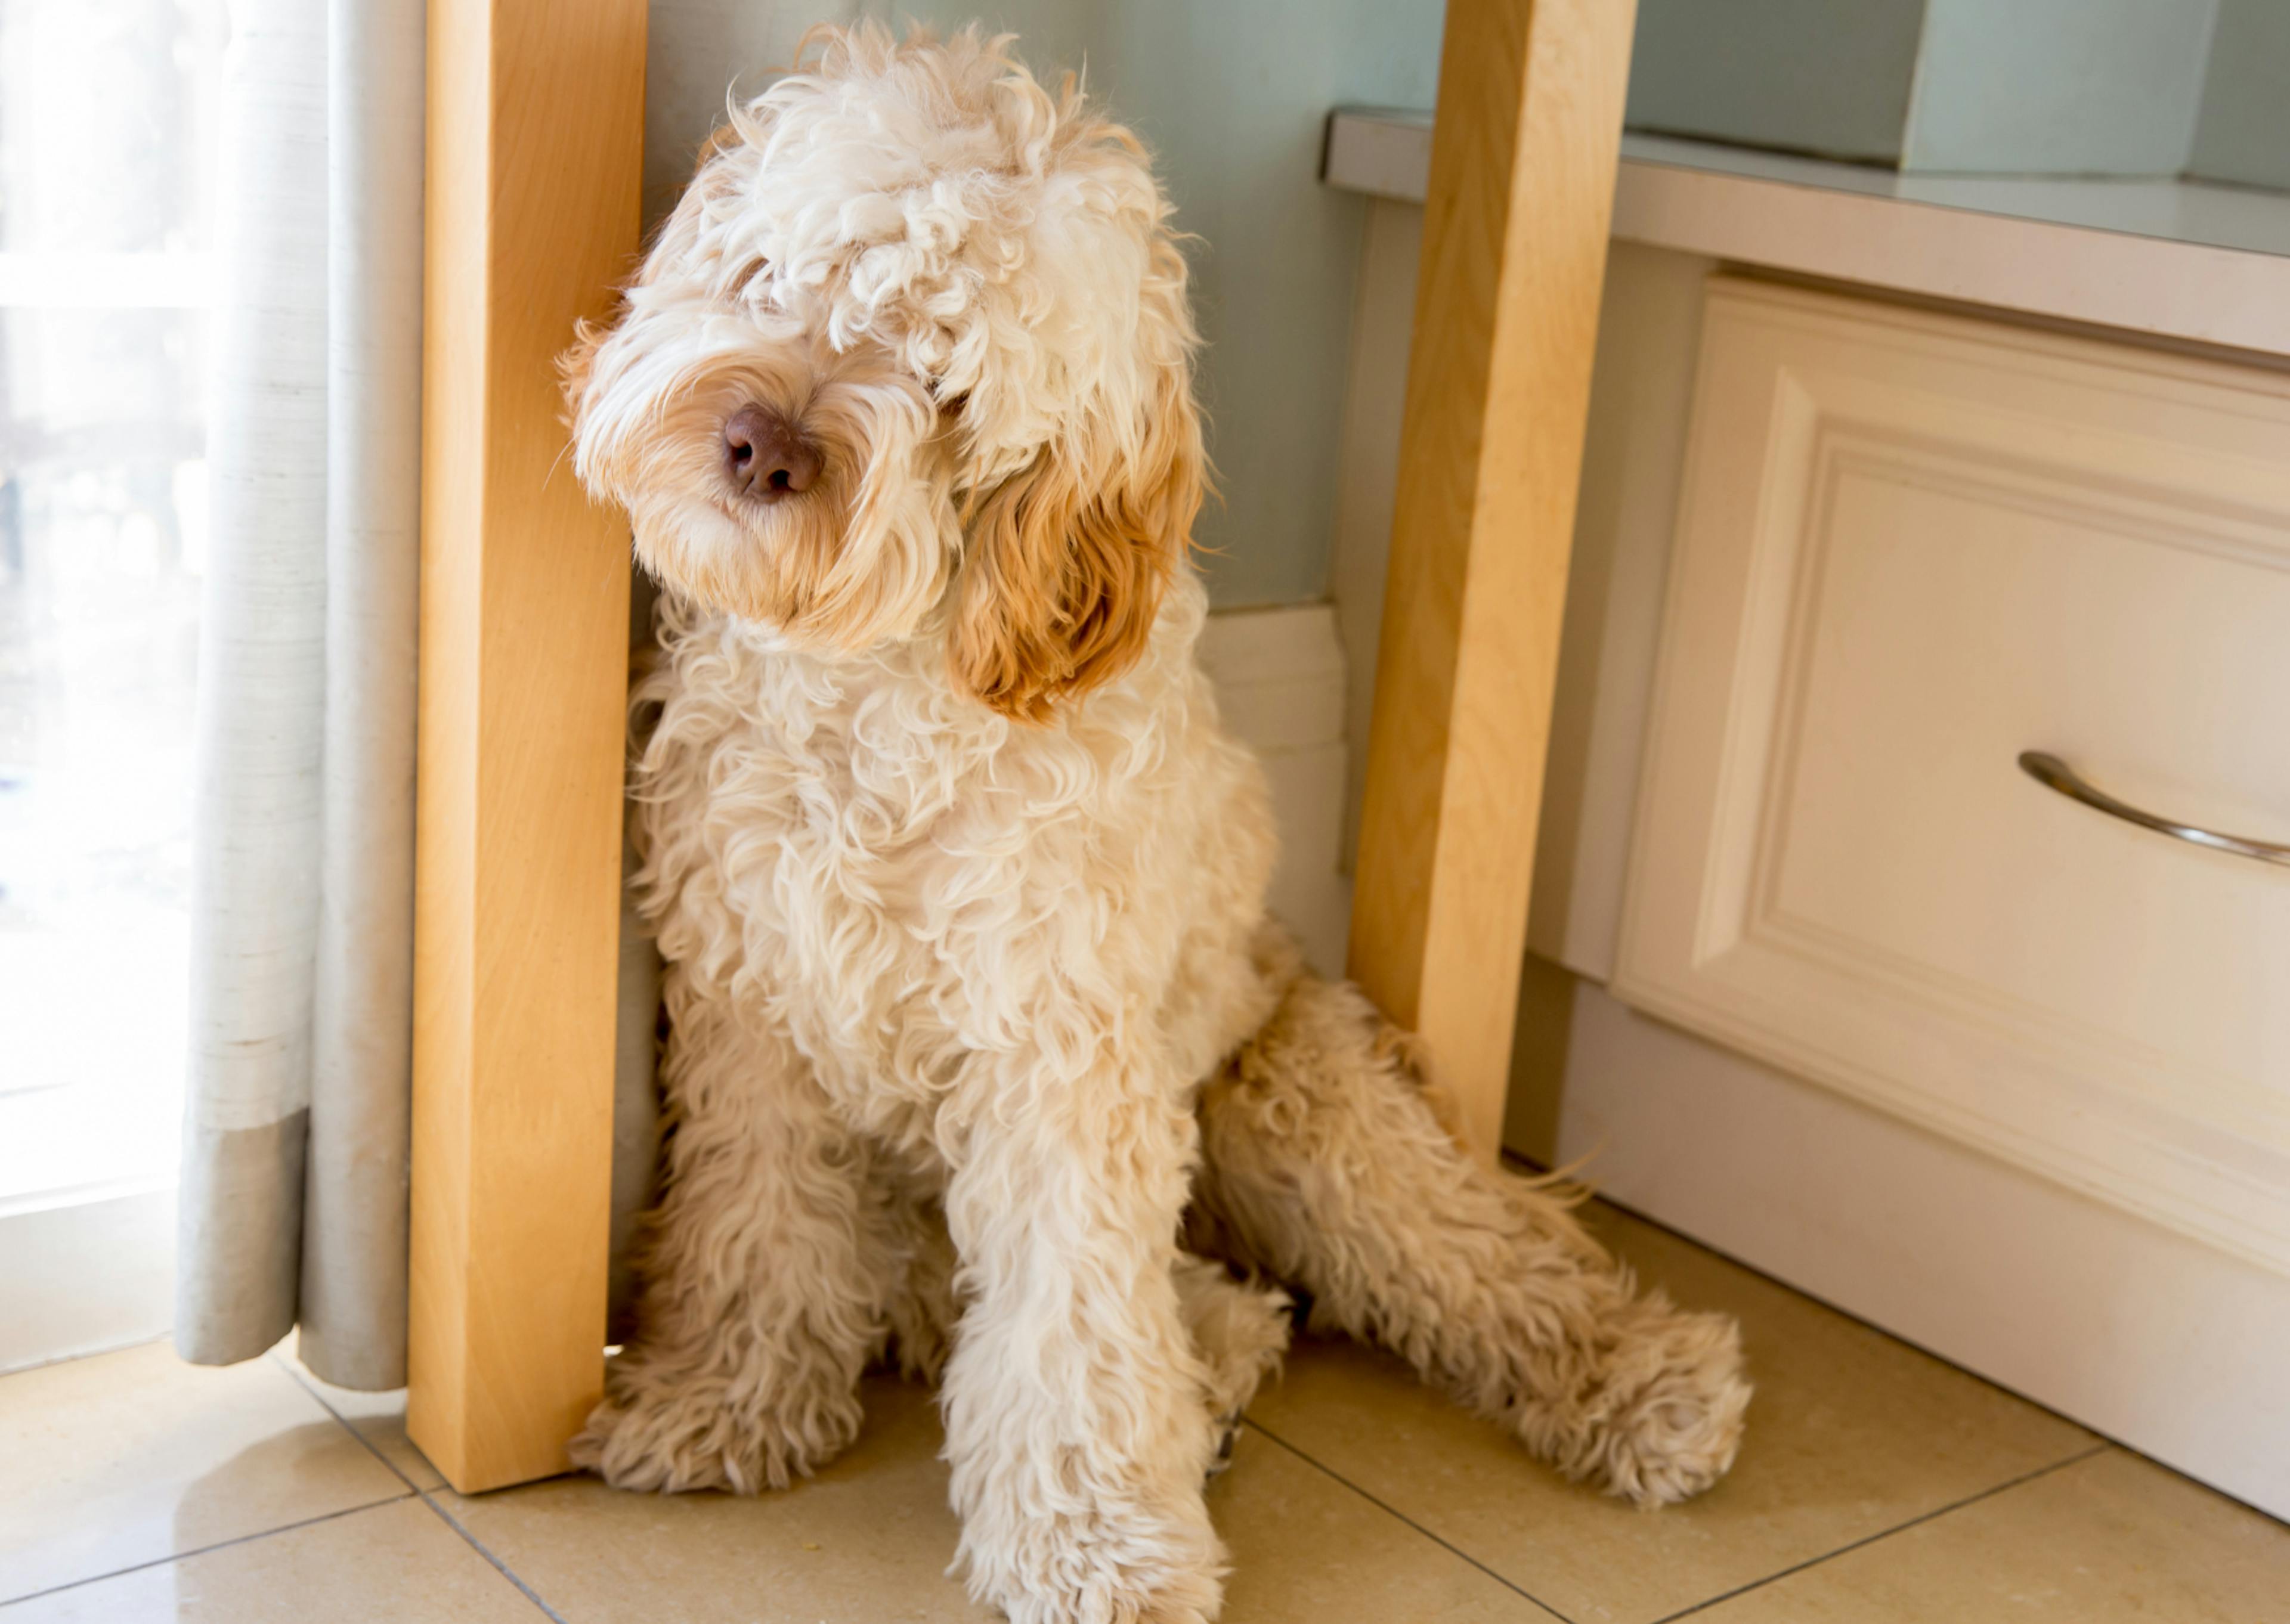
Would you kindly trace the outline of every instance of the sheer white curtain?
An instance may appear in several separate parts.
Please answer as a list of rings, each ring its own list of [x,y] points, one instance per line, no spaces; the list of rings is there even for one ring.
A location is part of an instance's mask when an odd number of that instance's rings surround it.
[[[404,1383],[410,1046],[421,297],[423,6],[418,0],[234,0],[225,100],[211,437],[211,558],[203,611],[193,868],[191,1060],[181,1192],[176,1341],[185,1358],[214,1364],[254,1356],[300,1323],[302,1356],[326,1380],[373,1389]]]

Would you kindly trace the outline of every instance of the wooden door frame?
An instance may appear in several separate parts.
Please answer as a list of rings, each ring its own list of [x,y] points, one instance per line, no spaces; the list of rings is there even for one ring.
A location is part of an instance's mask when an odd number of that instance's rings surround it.
[[[456,1489],[471,1493],[564,1470],[566,1443],[602,1390],[629,572],[625,521],[585,501],[565,470],[553,362],[579,319],[602,316],[638,247],[645,0],[430,0],[409,1432]],[[1351,972],[1399,1021],[1420,1030],[1478,1153],[1498,1150],[1634,0],[1449,0],[1352,931]]]
[[[629,540],[624,517],[589,504],[566,468],[555,361],[580,319],[603,317],[638,247],[646,6],[645,0],[431,0],[428,5],[424,401],[408,1431],[458,1491],[477,1492],[565,1470],[565,1444],[600,1395],[604,1358],[628,621]]]
[[[1472,1151],[1492,1162],[1501,1143],[1633,23],[1635,0],[1448,0],[1355,884],[1348,971],[1397,1023],[1418,1033]]]

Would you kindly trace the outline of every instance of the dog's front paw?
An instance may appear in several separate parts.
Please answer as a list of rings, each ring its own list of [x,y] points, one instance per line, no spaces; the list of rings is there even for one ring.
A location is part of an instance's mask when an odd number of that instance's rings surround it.
[[[975,1513],[965,1519],[961,1559],[973,1596],[1000,1609],[1013,1624],[1206,1624],[1219,1614],[1221,1595],[1222,1554],[1196,1496],[1187,1514],[1156,1517],[1136,1504],[1035,1516],[1017,1527],[981,1526]]]
[[[1005,1588],[973,1592],[1005,1613],[1011,1624],[1212,1624],[1221,1608],[1221,1585],[1213,1572],[1149,1578],[1109,1559],[1097,1572],[1072,1571]]]
[[[1234,1428],[1262,1382],[1277,1370],[1290,1342],[1293,1303],[1286,1292],[1232,1278],[1223,1264],[1187,1257],[1175,1270],[1181,1308],[1192,1345],[1205,1369],[1208,1412],[1228,1434]]]
[[[1244,1418],[1242,1412],[1235,1411],[1218,1418],[1216,1424],[1218,1443],[1205,1474],[1207,1480],[1212,1482],[1229,1469],[1234,1459]]]
[[[569,1446],[572,1462],[620,1489],[667,1492],[716,1489],[745,1494],[785,1486],[835,1457],[856,1436],[862,1416],[858,1398],[847,1385],[781,1388],[759,1403],[753,1386],[709,1373],[673,1378],[659,1370],[627,1364],[625,1356],[608,1381],[608,1394]]]
[[[1709,1489],[1730,1468],[1735,1458],[1752,1389],[1744,1376],[1738,1326],[1728,1316],[1678,1311],[1656,1292],[1633,1304],[1621,1318],[1595,1396],[1587,1407],[1587,1425],[1563,1464],[1573,1475],[1645,1508],[1676,1503]]]

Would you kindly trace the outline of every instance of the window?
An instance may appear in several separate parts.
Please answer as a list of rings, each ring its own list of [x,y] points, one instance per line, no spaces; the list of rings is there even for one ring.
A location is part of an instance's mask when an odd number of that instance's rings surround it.
[[[204,522],[204,309],[211,276],[213,159],[226,20],[217,0],[0,0],[0,1217],[172,1186],[180,1127],[186,1034],[188,842],[195,676]]]

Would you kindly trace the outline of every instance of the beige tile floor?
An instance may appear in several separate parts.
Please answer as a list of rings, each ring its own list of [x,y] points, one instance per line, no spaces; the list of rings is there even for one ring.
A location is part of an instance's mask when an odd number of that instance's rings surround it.
[[[1731,1478],[1693,1505],[1645,1515],[1564,1484],[1380,1357],[1330,1342],[1300,1345],[1281,1383],[1262,1396],[1210,1503],[1234,1558],[1226,1618],[1233,1624],[1397,1624],[1421,1619],[1485,1624],[1648,1624],[1690,1616],[1701,1624],[2290,1624],[2290,1530],[1663,1231],[1606,1210],[1595,1220],[1642,1274],[1682,1300],[1739,1314],[1758,1385],[1749,1441]],[[404,1436],[398,1398],[344,1393],[314,1381],[284,1351],[228,1371],[191,1369],[154,1345],[0,1378],[0,1624],[184,1620],[206,1624],[455,1623],[549,1618],[569,1624],[796,1624],[984,1620],[942,1572],[955,1540],[928,1395],[885,1380],[869,1387],[869,1425],[853,1452],[797,1491],[758,1500],[621,1495],[578,1477],[470,1499],[454,1495]]]

